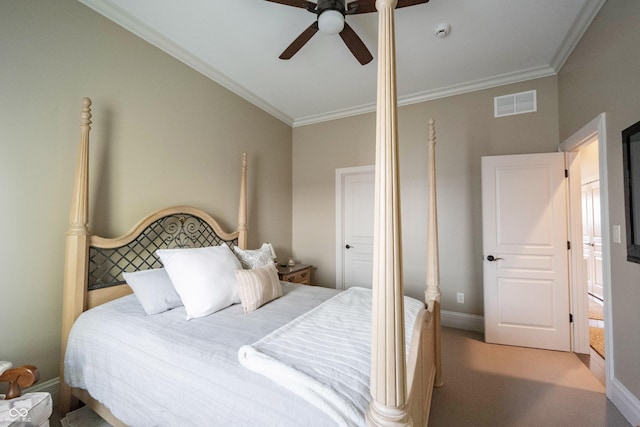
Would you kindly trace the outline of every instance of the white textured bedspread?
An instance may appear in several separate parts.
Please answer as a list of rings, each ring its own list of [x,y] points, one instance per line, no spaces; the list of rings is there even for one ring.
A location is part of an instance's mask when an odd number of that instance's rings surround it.
[[[340,426],[364,426],[366,412],[370,399],[371,325],[371,290],[361,288],[349,288],[253,344],[241,347],[238,356],[241,363],[248,368],[267,377],[305,399],[328,415]],[[412,298],[405,297],[405,336],[411,336],[417,314],[424,304]],[[411,340],[405,339],[407,355]]]
[[[204,318],[186,321],[184,307],[148,317],[133,294],[84,312],[76,322],[69,337],[65,360],[65,380],[69,385],[86,389],[125,423],[131,426],[318,426],[336,425],[333,420],[308,402],[268,379],[246,369],[238,363],[239,347],[253,343],[335,295],[337,290],[283,283],[284,296],[247,315],[238,304]]]

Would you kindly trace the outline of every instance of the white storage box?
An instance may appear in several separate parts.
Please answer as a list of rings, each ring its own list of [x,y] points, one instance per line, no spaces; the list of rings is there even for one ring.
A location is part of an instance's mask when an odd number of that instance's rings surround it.
[[[8,400],[0,400],[0,427],[24,427],[28,426],[49,427],[49,418],[52,413],[52,402],[50,394],[45,392],[38,392],[34,393],[27,393],[19,397]]]

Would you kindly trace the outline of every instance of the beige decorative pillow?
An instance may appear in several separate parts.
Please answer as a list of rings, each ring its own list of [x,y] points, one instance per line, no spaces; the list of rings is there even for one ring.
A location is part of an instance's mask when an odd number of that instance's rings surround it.
[[[236,276],[239,296],[245,313],[249,313],[254,311],[261,306],[269,302],[282,296],[282,287],[279,281],[277,271],[272,263],[266,266],[245,270],[236,270]]]

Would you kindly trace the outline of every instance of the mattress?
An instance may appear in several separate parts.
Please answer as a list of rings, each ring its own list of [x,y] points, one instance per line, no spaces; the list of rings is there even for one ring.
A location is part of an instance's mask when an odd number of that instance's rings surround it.
[[[214,426],[316,426],[335,425],[331,418],[301,398],[270,380],[242,367],[238,360],[238,348],[253,343],[340,292],[333,289],[306,286],[282,282],[284,296],[249,314],[244,314],[241,305],[237,304],[206,317],[187,321],[184,308],[180,307],[157,315],[147,316],[133,294],[110,302],[83,313],[75,323],[69,337],[65,359],[65,381],[71,386],[85,389],[123,422],[132,426],[164,426],[187,425]]]

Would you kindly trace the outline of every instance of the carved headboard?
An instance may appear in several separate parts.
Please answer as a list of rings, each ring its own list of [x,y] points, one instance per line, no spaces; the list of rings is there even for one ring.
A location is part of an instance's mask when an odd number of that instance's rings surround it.
[[[212,246],[226,244],[231,248],[238,245],[238,232],[229,234],[222,231],[213,218],[201,211],[187,207],[175,207],[160,211],[146,218],[125,237],[117,239],[104,239],[96,237],[92,237],[89,248],[89,261],[87,287],[88,291],[120,285],[125,283],[121,273],[147,269],[160,268],[162,264],[156,254],[156,249],[169,248],[191,248]]]

